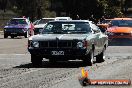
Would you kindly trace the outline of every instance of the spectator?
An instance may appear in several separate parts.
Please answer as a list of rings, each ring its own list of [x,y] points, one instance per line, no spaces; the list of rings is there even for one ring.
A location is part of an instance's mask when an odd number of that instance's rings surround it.
[[[31,36],[34,35],[34,26],[32,22],[30,24],[30,34]]]
[[[97,23],[95,17],[94,19],[93,13],[89,19],[91,21],[95,23]]]

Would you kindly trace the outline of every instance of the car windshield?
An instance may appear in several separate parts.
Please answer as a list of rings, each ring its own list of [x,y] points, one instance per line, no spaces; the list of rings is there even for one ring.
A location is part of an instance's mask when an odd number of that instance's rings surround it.
[[[132,27],[132,20],[112,20],[111,22],[111,26],[126,27]]]
[[[62,34],[69,34],[76,33],[74,34],[79,33],[87,33],[91,32],[91,30],[89,24],[85,22],[49,22],[45,27],[43,31],[42,30],[42,34],[55,34],[53,33]]]
[[[24,19],[11,19],[9,23],[10,24],[16,24],[14,25],[21,24],[27,24],[26,20]]]
[[[38,21],[38,24],[45,24],[49,22],[50,21],[55,20],[53,19],[40,19],[42,20]]]

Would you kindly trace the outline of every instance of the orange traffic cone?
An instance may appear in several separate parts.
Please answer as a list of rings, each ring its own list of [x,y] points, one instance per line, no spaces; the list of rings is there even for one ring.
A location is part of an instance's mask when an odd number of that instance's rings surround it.
[[[91,84],[91,82],[89,78],[88,77],[88,71],[84,71],[86,70],[83,68],[81,70],[81,79],[80,77],[79,81],[82,86],[86,86]]]

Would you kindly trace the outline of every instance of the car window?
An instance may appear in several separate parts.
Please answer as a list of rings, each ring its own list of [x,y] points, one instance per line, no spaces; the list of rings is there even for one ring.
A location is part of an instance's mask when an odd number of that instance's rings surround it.
[[[53,19],[41,19],[40,22],[39,20],[37,24],[45,24],[49,22],[50,21],[55,20]]]
[[[10,24],[16,24],[14,25],[21,24],[27,24],[26,19],[11,19],[9,23]]]
[[[132,20],[112,20],[111,22],[111,26],[126,27],[132,27]]]
[[[68,33],[86,33],[91,32],[91,30],[89,24],[84,22],[51,22],[49,23],[45,26],[45,27],[43,31],[43,33],[65,33],[63,34]]]

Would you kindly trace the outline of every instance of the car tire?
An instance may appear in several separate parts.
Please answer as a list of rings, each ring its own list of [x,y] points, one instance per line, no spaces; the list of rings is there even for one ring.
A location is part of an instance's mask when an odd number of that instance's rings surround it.
[[[13,34],[12,36],[11,34],[11,38],[14,38]]]
[[[42,59],[44,59],[39,56],[37,56],[33,54],[31,54],[31,60],[32,64],[34,67],[38,67],[42,66],[42,60]]]
[[[104,62],[104,48],[100,54],[96,56],[96,62],[99,63]]]
[[[52,63],[56,63],[58,61],[54,58],[52,58],[48,60],[50,61],[48,62]]]
[[[8,38],[8,35],[4,34],[4,38]]]
[[[27,31],[24,36],[26,38],[30,37],[29,36],[29,35],[28,31]]]
[[[92,49],[87,56],[86,54],[85,60],[84,58],[83,62],[84,64],[90,66],[92,66],[94,58],[94,51]]]

